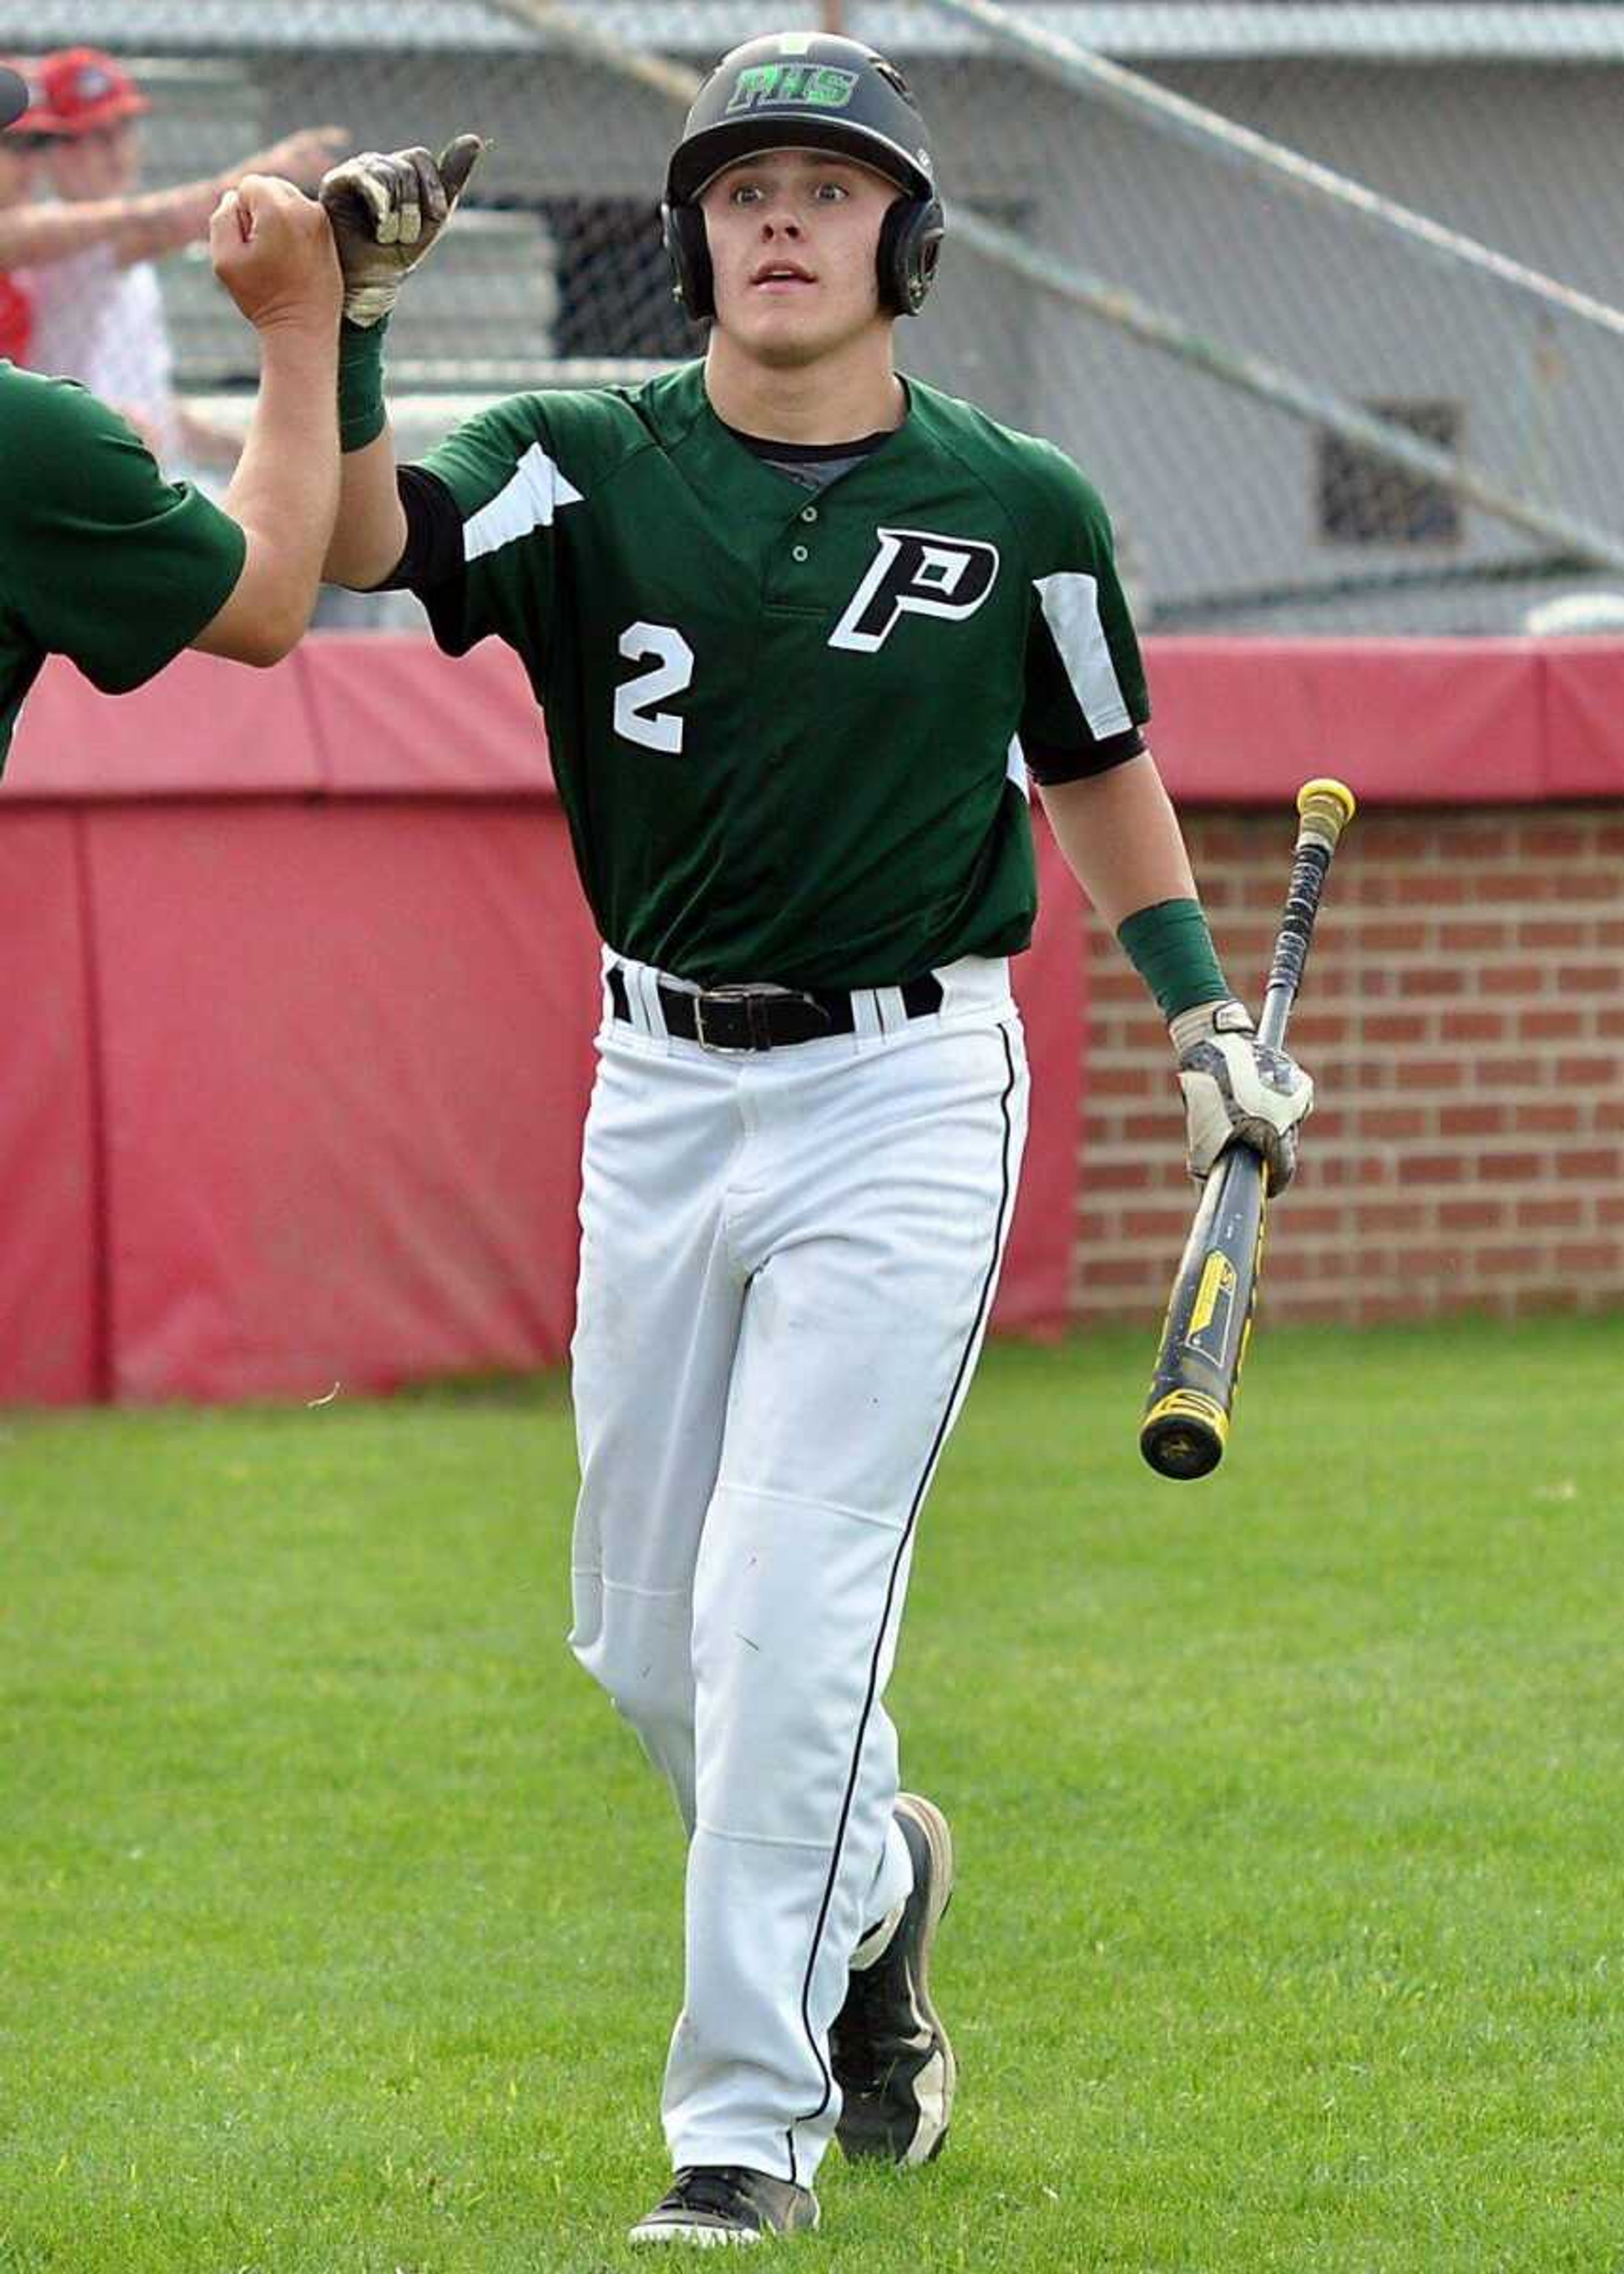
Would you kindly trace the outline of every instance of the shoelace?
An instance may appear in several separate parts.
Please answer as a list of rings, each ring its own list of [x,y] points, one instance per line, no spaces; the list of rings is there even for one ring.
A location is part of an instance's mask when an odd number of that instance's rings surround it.
[[[732,2218],[739,2213],[741,2195],[748,2206],[750,2173],[741,2167],[699,2168],[678,2174],[675,2186],[665,2200],[665,2207],[712,2213]]]

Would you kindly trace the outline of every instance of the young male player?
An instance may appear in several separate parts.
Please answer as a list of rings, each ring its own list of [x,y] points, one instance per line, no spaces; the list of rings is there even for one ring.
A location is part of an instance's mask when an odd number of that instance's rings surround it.
[[[927,295],[943,231],[923,124],[897,71],[854,41],[796,34],[755,41],[727,56],[700,92],[669,168],[665,226],[681,297],[711,328],[704,359],[635,389],[519,396],[476,418],[398,478],[381,408],[381,326],[402,276],[442,227],[477,146],[351,161],[325,185],[347,275],[344,494],[328,568],[346,584],[411,586],[451,653],[495,634],[522,655],[540,703],[583,883],[606,943],[599,1072],[586,1131],[575,1387],[581,1459],[573,1644],[667,1776],[688,1831],[686,1995],[665,2072],[664,2114],[676,2183],[632,2231],[635,2242],[747,2242],[816,2224],[813,2177],[831,2135],[850,2155],[922,2163],[947,2135],[956,2066],[929,1985],[931,1944],[952,1886],[952,1845],[940,1809],[898,1788],[897,1736],[883,1708],[922,1501],[976,1360],[1008,1227],[1026,1127],[1026,1074],[1006,963],[1028,943],[1035,895],[1026,779],[1037,779],[1064,854],[1173,1020],[1198,1175],[1237,1134],[1263,1148],[1283,1182],[1311,1085],[1287,1058],[1260,1051],[1217,966],[1175,819],[1144,745],[1145,683],[1099,498],[1067,459],[895,371],[891,328]]]
[[[338,448],[332,401],[341,279],[324,211],[286,182],[249,176],[221,200],[209,230],[215,272],[259,333],[262,379],[241,462],[219,509],[187,486],[169,484],[126,422],[82,388],[0,365],[0,764],[3,768],[21,703],[49,652],[66,654],[103,691],[124,692],[145,681],[188,645],[250,664],[270,664],[291,649],[310,619],[338,495]],[[21,117],[30,98],[19,76],[0,68],[0,130]]]

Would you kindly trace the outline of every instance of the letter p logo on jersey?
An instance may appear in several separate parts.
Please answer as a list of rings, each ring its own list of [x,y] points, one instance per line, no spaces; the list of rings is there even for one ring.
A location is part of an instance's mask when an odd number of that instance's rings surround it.
[[[912,614],[962,621],[974,614],[992,591],[999,568],[999,549],[990,543],[921,531],[881,528],[876,531],[879,549],[827,643],[831,648],[872,652],[880,649],[902,615]]]

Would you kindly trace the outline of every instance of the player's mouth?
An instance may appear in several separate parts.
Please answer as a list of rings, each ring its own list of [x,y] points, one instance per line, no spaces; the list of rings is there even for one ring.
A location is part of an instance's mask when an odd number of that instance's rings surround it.
[[[780,260],[762,264],[751,277],[751,288],[774,293],[791,293],[816,281],[815,275],[796,262]]]

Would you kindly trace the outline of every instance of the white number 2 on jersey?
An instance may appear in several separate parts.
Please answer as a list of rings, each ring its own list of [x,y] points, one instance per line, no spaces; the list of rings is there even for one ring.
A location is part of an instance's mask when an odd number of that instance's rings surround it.
[[[695,658],[688,643],[673,627],[639,621],[628,628],[619,638],[619,654],[633,662],[652,661],[652,666],[616,689],[613,724],[618,736],[666,755],[681,752],[685,722],[676,714],[650,708],[665,698],[684,692],[692,682]]]

